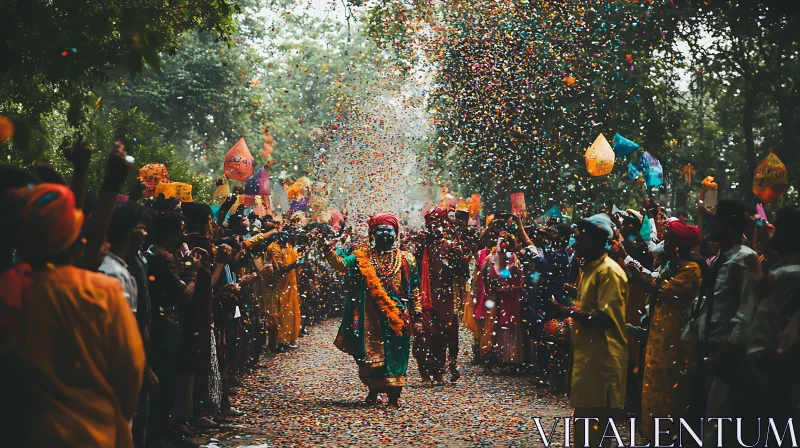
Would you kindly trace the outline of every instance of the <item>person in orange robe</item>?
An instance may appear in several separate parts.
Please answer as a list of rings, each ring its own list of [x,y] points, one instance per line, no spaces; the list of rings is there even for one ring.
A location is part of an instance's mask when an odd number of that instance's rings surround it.
[[[281,277],[275,289],[279,297],[279,312],[277,320],[278,327],[276,342],[279,348],[292,348],[296,346],[301,327],[301,321],[300,302],[296,269],[298,258],[298,254],[291,241],[291,235],[285,231],[279,235],[278,242],[272,243],[268,248],[274,270]]]
[[[83,240],[79,238],[83,217],[69,188],[58,184],[42,184],[20,193],[18,220],[19,226],[17,247],[19,258],[32,267],[32,280],[26,299],[26,309],[17,347],[19,366],[27,381],[22,385],[26,390],[26,402],[19,404],[26,414],[30,427],[26,429],[26,446],[133,447],[130,425],[136,409],[143,376],[145,356],[137,322],[118,280],[101,273],[94,273],[71,265],[83,249]]]
[[[664,256],[666,264],[655,281],[654,300],[650,300],[651,315],[644,362],[642,402],[642,435],[648,440],[654,440],[656,433],[654,418],[690,418],[698,410],[691,408],[691,375],[687,375],[695,358],[695,343],[682,340],[682,333],[695,298],[700,294],[704,260],[692,251],[701,241],[702,236],[699,228],[674,221],[669,224],[665,233]],[[673,424],[662,422],[661,430],[670,429],[672,434],[676,434],[678,427],[677,421]]]

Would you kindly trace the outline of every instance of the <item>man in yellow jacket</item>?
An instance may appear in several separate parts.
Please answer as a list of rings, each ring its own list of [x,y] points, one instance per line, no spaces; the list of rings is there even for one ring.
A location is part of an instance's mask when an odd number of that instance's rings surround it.
[[[588,419],[576,421],[574,427],[575,446],[584,446],[587,432],[589,446],[598,447],[602,439],[604,446],[610,446],[611,438],[601,439],[609,419],[621,415],[625,400],[628,349],[625,314],[628,292],[627,277],[622,268],[606,254],[606,244],[614,235],[611,221],[607,214],[598,214],[579,221],[576,225],[574,251],[586,261],[578,280],[576,307],[567,310],[575,322],[572,337],[573,346],[570,399],[575,419]]]

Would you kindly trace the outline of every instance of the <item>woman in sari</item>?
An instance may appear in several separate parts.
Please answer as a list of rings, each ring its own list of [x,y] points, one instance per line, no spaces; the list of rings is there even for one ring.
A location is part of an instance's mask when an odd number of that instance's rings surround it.
[[[669,223],[665,232],[664,257],[666,262],[654,283],[657,289],[649,305],[651,318],[646,348],[642,398],[642,435],[652,441],[655,436],[654,418],[676,418],[689,416],[690,388],[688,371],[694,358],[694,344],[680,340],[693,300],[700,294],[703,260],[691,251],[700,243],[701,235],[699,228],[674,221]]]
[[[491,353],[487,369],[491,372],[491,365],[517,365],[522,363],[524,359],[524,339],[521,324],[521,296],[524,283],[524,276],[522,268],[515,251],[516,238],[511,234],[505,231],[501,231],[496,246],[484,262],[482,272],[489,292],[484,304],[485,308],[492,309],[492,336]]]

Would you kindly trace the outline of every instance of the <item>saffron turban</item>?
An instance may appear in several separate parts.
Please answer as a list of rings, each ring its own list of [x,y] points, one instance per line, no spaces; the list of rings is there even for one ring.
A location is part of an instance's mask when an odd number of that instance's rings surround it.
[[[697,226],[683,224],[678,221],[673,221],[668,223],[668,230],[680,240],[681,244],[691,248],[697,246],[700,242],[702,238],[702,234],[700,230]]]
[[[367,223],[370,232],[374,232],[378,227],[384,225],[388,225],[394,228],[395,232],[399,234],[399,222],[396,216],[387,212],[386,214],[377,214],[368,219]]]
[[[424,218],[426,225],[431,223],[437,220],[446,220],[448,217],[448,213],[446,209],[439,207],[437,207],[432,209],[425,213]]]
[[[17,248],[23,258],[28,259],[32,257],[45,258],[63,251],[70,247],[79,237],[84,218],[82,211],[75,206],[75,198],[71,190],[66,185],[45,183],[33,187],[18,190],[20,205],[18,217],[20,236]]]

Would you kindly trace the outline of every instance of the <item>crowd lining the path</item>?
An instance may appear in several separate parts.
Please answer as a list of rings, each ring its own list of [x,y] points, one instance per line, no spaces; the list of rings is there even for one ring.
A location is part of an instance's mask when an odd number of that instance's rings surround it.
[[[425,229],[404,228],[394,215],[377,215],[368,222],[369,236],[357,236],[346,223],[336,230],[324,223],[310,223],[302,213],[262,217],[231,209],[237,199],[232,195],[215,214],[207,204],[166,199],[142,200],[140,184],[119,204],[117,198],[130,167],[123,145],[116,144],[108,157],[102,188],[96,198],[87,198],[85,189],[90,147],[75,148],[88,156],[71,158],[76,172],[69,186],[45,163],[31,172],[4,166],[0,175],[4,211],[0,289],[0,330],[2,334],[2,420],[10,446],[152,447],[186,445],[188,437],[243,414],[234,406],[241,376],[256,367],[263,356],[296,348],[310,328],[327,318],[342,318],[339,336],[332,344],[353,356],[368,392],[365,405],[378,405],[382,393],[398,408],[411,355],[420,369],[411,376],[426,388],[460,380],[458,353],[492,373],[497,370],[530,376],[531,387],[568,395],[576,417],[608,418],[640,416],[640,437],[654,439],[654,418],[742,417],[745,439],[764,430],[753,426],[759,417],[785,422],[798,416],[798,336],[800,328],[800,207],[780,208],[770,225],[739,201],[725,200],[697,211],[705,232],[690,223],[686,213],[667,210],[648,197],[639,209],[617,210],[615,206],[570,223],[555,219],[530,225],[512,214],[497,212],[482,229],[469,226],[464,215],[440,206],[425,213]],[[473,347],[459,347],[458,329],[463,326],[473,334]],[[735,426],[723,426],[724,446],[737,446]],[[598,446],[605,425],[601,423],[589,433],[591,446]],[[705,436],[715,438],[718,431],[707,427]],[[575,432],[576,445],[582,445],[582,432]]]

